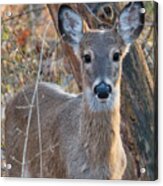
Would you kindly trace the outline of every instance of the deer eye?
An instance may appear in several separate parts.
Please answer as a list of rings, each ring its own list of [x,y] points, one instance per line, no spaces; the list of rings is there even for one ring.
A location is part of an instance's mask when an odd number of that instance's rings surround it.
[[[120,52],[115,52],[113,55],[113,61],[118,62],[120,59]]]
[[[87,64],[91,63],[91,55],[89,54],[85,54],[83,57],[84,63],[88,63]]]

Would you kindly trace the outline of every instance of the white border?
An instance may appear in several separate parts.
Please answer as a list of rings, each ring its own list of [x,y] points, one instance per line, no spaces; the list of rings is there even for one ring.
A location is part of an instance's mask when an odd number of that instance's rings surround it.
[[[163,111],[163,58],[163,35],[162,37],[163,29],[163,22],[161,18],[163,18],[163,1],[161,0],[156,0],[159,4],[159,21],[159,33],[159,129],[158,134],[159,132],[159,178],[158,180],[154,182],[126,181],[109,181],[89,180],[75,180],[43,179],[30,179],[32,178],[27,179],[23,178],[24,179],[18,178],[0,178],[0,185],[9,185],[14,186],[12,185],[21,186],[30,186],[41,186],[49,184],[47,185],[72,186],[72,184],[74,184],[78,186],[88,185],[89,183],[89,186],[95,186],[100,185],[104,186],[111,185],[141,185],[163,185],[163,160],[162,162],[163,156],[163,144],[162,146],[163,140],[163,133],[162,135],[163,129],[163,114],[160,113]],[[40,3],[44,4],[45,3],[61,3],[61,0],[23,0],[23,3],[22,0],[0,0],[0,4],[28,4],[32,3],[32,4],[36,3]],[[84,0],[80,1],[68,0],[62,0],[62,2],[100,2],[98,1],[105,2],[109,0]],[[119,0],[114,0],[110,2],[116,1],[115,2]],[[134,0],[129,0],[132,1]]]
[[[61,3],[65,2],[69,3],[74,2],[72,3],[87,2],[108,2],[106,1],[110,2],[108,1],[112,2],[116,2],[123,1],[121,2],[125,1],[127,2],[131,1],[135,1],[133,0],[23,0],[25,1],[17,0],[1,0],[0,3],[1,4],[28,4],[32,3],[33,4],[37,3],[41,4],[54,3]],[[142,0],[134,0],[136,1],[140,1]],[[143,0],[146,1],[151,1],[149,0]],[[159,1],[161,2],[160,0],[156,1],[159,2]]]

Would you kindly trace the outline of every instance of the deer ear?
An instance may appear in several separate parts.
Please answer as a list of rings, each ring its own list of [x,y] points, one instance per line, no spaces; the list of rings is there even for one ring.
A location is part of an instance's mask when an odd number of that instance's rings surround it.
[[[58,24],[59,30],[61,34],[63,37],[63,39],[71,45],[79,44],[80,41],[83,35],[83,25],[82,18],[74,11],[68,6],[66,5],[62,5],[59,10],[58,15]]]
[[[142,2],[134,2],[126,5],[122,11],[121,11],[119,19],[118,28],[119,33],[126,44],[131,44],[135,41],[134,40],[138,38],[143,28],[144,24],[145,17],[144,12],[144,6]]]

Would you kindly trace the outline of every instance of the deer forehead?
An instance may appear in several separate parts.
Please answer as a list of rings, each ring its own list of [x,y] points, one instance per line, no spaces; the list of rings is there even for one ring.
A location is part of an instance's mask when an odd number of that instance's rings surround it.
[[[124,45],[124,43],[123,41],[116,31],[100,30],[94,30],[90,32],[88,32],[84,34],[82,39],[80,45],[83,50],[88,49],[90,49],[94,51],[101,52],[99,51],[104,52],[106,50],[108,51],[113,48],[115,47],[119,48]]]

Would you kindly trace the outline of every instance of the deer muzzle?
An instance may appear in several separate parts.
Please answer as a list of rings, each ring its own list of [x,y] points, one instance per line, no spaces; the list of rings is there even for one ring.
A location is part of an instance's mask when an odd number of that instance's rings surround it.
[[[107,99],[109,96],[110,93],[111,95],[112,89],[111,85],[108,84],[104,82],[100,82],[99,84],[94,87],[94,93],[97,97],[98,99],[103,100]]]

